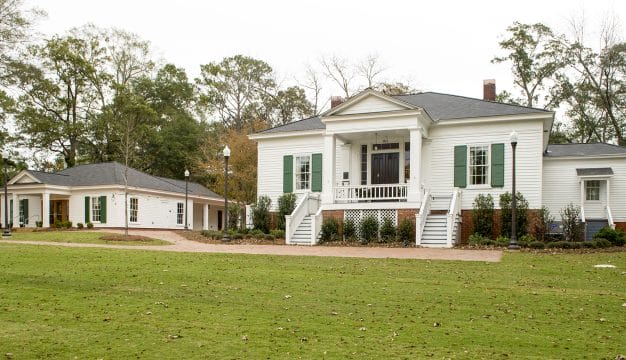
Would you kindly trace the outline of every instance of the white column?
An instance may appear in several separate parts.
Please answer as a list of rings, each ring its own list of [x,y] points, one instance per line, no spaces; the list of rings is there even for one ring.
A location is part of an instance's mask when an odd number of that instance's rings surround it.
[[[407,202],[419,202],[421,199],[420,183],[421,185],[421,164],[422,142],[422,134],[420,129],[410,129],[410,177],[408,187],[408,195]]]
[[[20,226],[19,221],[19,202],[18,195],[15,193],[12,194],[13,204],[13,213],[11,214],[10,223],[12,222],[13,223],[13,227],[17,227],[16,228]]]
[[[187,203],[188,215],[187,213],[188,228],[191,230],[193,230],[194,218],[193,220],[194,211],[193,204],[193,200],[189,199],[188,199]]]
[[[322,188],[322,204],[332,204],[334,201],[334,189],[336,182],[335,178],[336,174],[336,140],[334,134],[328,134],[324,136],[324,146],[322,172],[323,183]]]
[[[209,205],[205,203],[204,205],[203,203],[203,230],[208,230],[209,226]]]
[[[49,217],[50,215],[50,194],[46,192],[45,191],[42,195],[42,217],[43,225],[42,223],[43,228],[46,228],[50,227]]]

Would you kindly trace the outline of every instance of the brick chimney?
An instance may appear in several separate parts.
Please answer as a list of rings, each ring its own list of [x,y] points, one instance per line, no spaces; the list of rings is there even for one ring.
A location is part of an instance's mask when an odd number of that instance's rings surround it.
[[[340,96],[331,96],[331,109],[336,107],[344,102],[344,99]]]
[[[483,100],[488,101],[495,101],[496,99],[496,88],[495,79],[487,79],[483,81]]]

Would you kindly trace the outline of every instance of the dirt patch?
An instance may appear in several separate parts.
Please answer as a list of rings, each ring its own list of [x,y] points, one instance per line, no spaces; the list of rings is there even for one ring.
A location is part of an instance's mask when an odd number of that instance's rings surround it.
[[[105,235],[100,237],[101,240],[113,242],[144,242],[148,243],[154,241],[154,239],[149,237],[137,235],[131,235],[125,236],[122,234],[113,234],[109,235]]]

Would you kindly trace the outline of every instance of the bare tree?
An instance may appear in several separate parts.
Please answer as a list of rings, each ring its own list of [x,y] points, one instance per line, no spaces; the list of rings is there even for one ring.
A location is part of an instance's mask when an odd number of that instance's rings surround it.
[[[305,74],[303,82],[297,82],[300,86],[312,92],[313,96],[313,102],[312,100],[313,110],[313,115],[318,115],[321,111],[321,107],[319,103],[320,99],[320,94],[322,90],[322,80],[321,80],[318,72],[308,63],[305,67]]]
[[[344,93],[346,98],[350,97],[353,91],[351,84],[353,82],[355,75],[354,69],[347,60],[336,55],[333,55],[329,57],[323,57],[320,62],[324,69],[324,74],[338,85]]]
[[[376,78],[387,69],[380,64],[380,58],[378,54],[369,54],[365,59],[356,65],[356,72],[360,75],[365,78],[367,84],[367,88],[373,88],[377,85]]]

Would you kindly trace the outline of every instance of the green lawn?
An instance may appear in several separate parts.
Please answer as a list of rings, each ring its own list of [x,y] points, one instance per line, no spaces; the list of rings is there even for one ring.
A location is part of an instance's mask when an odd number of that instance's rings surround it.
[[[206,254],[33,246],[4,243],[0,244],[0,355],[17,359],[44,358],[82,359],[165,358],[251,359],[280,358],[332,359],[507,358],[565,358],[614,359],[617,354],[626,354],[625,328],[626,253],[560,254],[507,253],[501,263]],[[599,263],[614,263],[617,269],[593,268]]]
[[[106,240],[101,238],[104,236],[114,236],[117,234],[102,232],[80,231],[44,231],[38,232],[18,231],[12,233],[12,236],[8,238],[0,238],[0,240],[22,240],[35,241],[58,242],[78,243],[101,244],[130,245],[171,245],[169,242],[157,239],[148,239],[121,241],[119,240]]]

